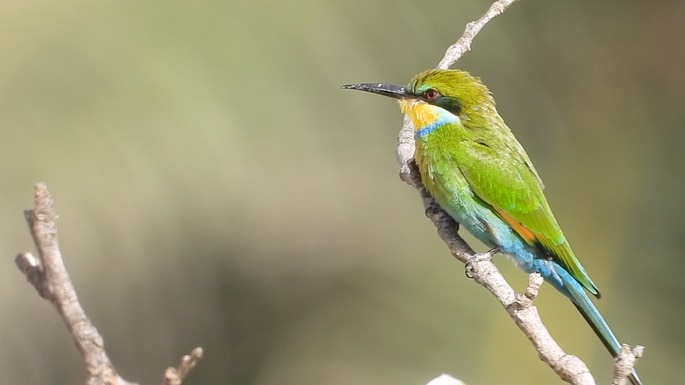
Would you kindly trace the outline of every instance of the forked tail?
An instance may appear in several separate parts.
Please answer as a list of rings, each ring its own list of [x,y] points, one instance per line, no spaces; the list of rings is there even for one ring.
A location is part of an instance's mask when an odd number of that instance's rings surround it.
[[[579,311],[614,358],[617,357],[622,346],[582,286],[567,272],[560,266],[555,264],[555,270],[563,282],[564,288],[557,287],[561,292],[571,299],[574,304]],[[633,369],[629,377],[633,385],[643,385],[635,369]]]

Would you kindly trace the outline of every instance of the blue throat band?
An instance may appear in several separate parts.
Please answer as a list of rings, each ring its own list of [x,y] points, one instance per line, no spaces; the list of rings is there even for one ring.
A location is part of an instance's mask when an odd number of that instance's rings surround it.
[[[422,138],[436,130],[441,127],[446,123],[444,122],[439,119],[434,122],[415,132],[415,137],[420,138],[418,137]]]

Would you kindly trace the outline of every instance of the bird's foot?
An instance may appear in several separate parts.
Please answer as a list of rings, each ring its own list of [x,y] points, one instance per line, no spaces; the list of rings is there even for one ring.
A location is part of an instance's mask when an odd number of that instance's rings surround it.
[[[425,212],[426,217],[430,218],[434,215],[439,211],[441,210],[440,206],[436,203],[433,203],[426,208],[424,214]]]
[[[469,258],[466,262],[465,267],[465,273],[468,278],[473,278],[473,265],[476,263],[486,261],[491,261],[493,256],[501,251],[500,247],[496,247],[483,253],[479,253],[475,254]]]

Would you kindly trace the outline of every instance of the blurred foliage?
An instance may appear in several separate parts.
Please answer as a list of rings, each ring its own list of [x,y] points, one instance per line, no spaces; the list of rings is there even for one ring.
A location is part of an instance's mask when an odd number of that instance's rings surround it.
[[[119,1],[55,3],[31,0],[0,3],[0,166],[4,195],[0,203],[0,252],[7,257],[1,273],[0,366],[5,384],[79,384],[84,376],[78,356],[53,309],[40,299],[11,264],[14,253],[33,248],[20,210],[31,206],[31,185],[46,181],[57,201],[63,252],[84,306],[99,328],[118,369],[130,380],[157,384],[165,367],[199,344],[207,353],[187,384],[421,384],[445,371],[472,384],[542,384],[559,382],[486,291],[466,279],[426,219],[416,192],[398,180],[393,147],[402,118],[394,104],[381,98],[338,90],[340,84],[359,81],[406,82],[416,72],[434,66],[468,21],[480,16],[490,3],[484,0],[339,2],[299,1]],[[685,144],[685,38],[685,4],[681,1],[561,1],[525,0],[486,27],[459,65],[484,79],[498,99],[500,111],[528,151],[546,183],[548,197],[571,242],[605,295],[599,306],[622,341],[648,346],[639,368],[645,384],[681,383],[685,376],[678,368],[685,356],[682,238]],[[538,304],[548,326],[566,349],[586,360],[601,384],[609,382],[611,359],[570,303],[545,286]],[[496,261],[520,289],[526,277],[503,258]]]

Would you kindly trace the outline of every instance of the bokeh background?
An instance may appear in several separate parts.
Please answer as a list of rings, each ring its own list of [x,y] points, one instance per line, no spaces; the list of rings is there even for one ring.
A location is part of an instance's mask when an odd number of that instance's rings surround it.
[[[417,193],[398,179],[393,147],[402,120],[396,104],[382,98],[338,89],[340,84],[363,81],[406,83],[413,74],[435,65],[468,22],[480,16],[490,3],[482,0],[368,1],[92,1],[51,2],[37,0],[0,2],[0,175],[3,187],[0,202],[0,308],[0,370],[3,384],[77,384],[83,381],[82,364],[56,313],[25,281],[12,262],[16,252],[34,249],[21,211],[32,206],[32,184],[46,181],[56,200],[63,253],[85,309],[102,332],[115,365],[126,378],[148,384],[159,383],[162,371],[195,346],[203,346],[207,354],[186,384],[370,384],[419,385],[445,371],[472,384],[546,384],[559,382],[489,294],[464,276],[463,267],[452,258],[425,217]],[[524,0],[486,27],[458,66],[482,77],[498,99],[500,112],[529,152],[546,184],[546,194],[573,246],[605,296],[598,305],[622,341],[648,346],[638,367],[646,385],[684,383],[685,335],[683,229],[685,178],[685,3],[681,1],[562,1]],[[566,350],[586,360],[600,383],[609,383],[612,360],[572,306],[546,285],[537,303],[548,327]],[[519,290],[527,278],[502,256],[495,261]]]

